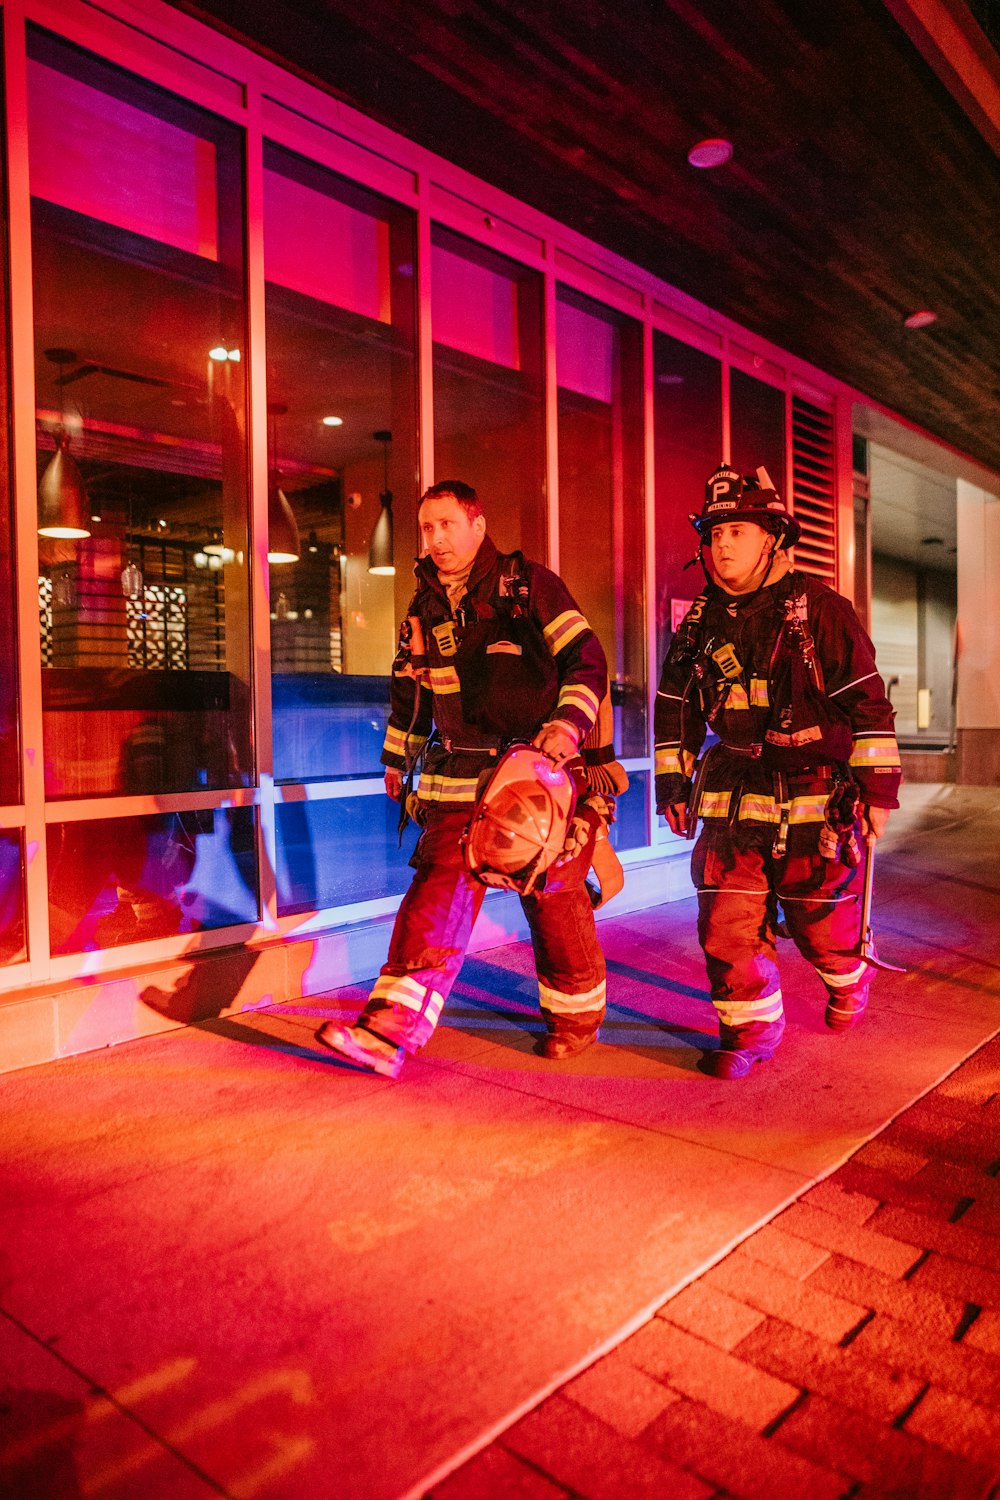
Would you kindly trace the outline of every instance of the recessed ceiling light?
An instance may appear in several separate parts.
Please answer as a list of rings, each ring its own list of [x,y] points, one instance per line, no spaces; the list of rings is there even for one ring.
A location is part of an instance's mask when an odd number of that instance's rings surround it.
[[[709,138],[696,143],[689,151],[687,157],[689,164],[697,168],[706,169],[718,167],[730,161],[733,155],[732,143],[722,138]]]
[[[922,329],[936,322],[938,315],[933,311],[924,309],[916,311],[904,319],[904,326],[909,329]]]
[[[333,415],[325,416],[322,420],[322,424],[329,427],[338,427],[343,425],[343,418]]]

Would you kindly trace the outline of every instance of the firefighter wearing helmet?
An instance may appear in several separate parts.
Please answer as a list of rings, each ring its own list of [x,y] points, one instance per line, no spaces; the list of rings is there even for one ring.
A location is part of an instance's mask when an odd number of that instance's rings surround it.
[[[675,634],[662,670],[655,710],[656,801],[673,831],[693,838],[702,820],[691,864],[699,905],[698,928],[720,1031],[720,1047],[706,1051],[700,1066],[713,1077],[737,1079],[774,1053],[785,1027],[776,945],[779,904],[785,929],[820,977],[826,993],[825,1023],[834,1031],[847,1031],[861,1020],[868,1000],[870,969],[858,952],[857,885],[861,836],[880,835],[897,800],[900,766],[891,708],[876,666],[874,649],[848,601],[818,580],[795,569],[787,553],[802,533],[764,469],[749,477],[724,464],[708,478],[701,514],[691,515],[707,583]]]
[[[557,574],[517,553],[503,554],[492,543],[475,489],[457,480],[439,482],[424,494],[418,513],[423,552],[415,568],[417,588],[404,620],[392,672],[390,713],[382,754],[387,792],[423,827],[412,862],[416,873],[397,913],[388,958],[355,1025],[326,1022],[317,1039],[351,1062],[391,1078],[432,1035],[461,965],[487,888],[500,885],[518,893],[529,924],[546,1029],[542,1054],[555,1060],[571,1056],[594,1041],[605,1012],[605,964],[596,935],[593,908],[621,887],[621,869],[606,837],[617,795],[628,787],[624,770],[614,758],[606,660],[600,643]],[[592,867],[599,876],[599,892],[585,880]],[[412,791],[413,772],[420,763],[419,786]]]

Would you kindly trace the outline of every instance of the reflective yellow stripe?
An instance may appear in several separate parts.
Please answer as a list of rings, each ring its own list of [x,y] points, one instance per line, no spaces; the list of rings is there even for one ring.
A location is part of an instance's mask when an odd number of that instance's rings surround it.
[[[421,777],[417,795],[421,801],[431,802],[442,801],[474,802],[478,778],[457,778],[424,773]]]
[[[780,990],[754,1001],[739,1003],[724,1001],[714,1002],[714,1007],[721,1022],[736,1027],[753,1022],[765,1022],[779,1019],[783,1013],[782,995]]]
[[[738,816],[742,819],[778,824],[781,817],[781,805],[765,794],[745,793],[740,800]],[[790,824],[796,825],[824,821],[825,815],[826,797],[803,795],[792,798],[788,805]],[[730,792],[706,792],[701,800],[700,813],[703,817],[728,817],[730,802]]]
[[[798,824],[825,820],[825,815],[827,796],[815,797],[801,796],[791,798],[789,824]]]
[[[591,724],[595,721],[598,713],[599,703],[597,696],[590,688],[583,684],[571,684],[563,685],[559,693],[557,703],[557,710],[571,707],[582,711],[587,717]]]
[[[682,774],[679,745],[675,747],[660,747],[655,750],[654,770],[657,775],[676,773]]]
[[[746,691],[741,684],[732,684],[725,702],[725,711],[736,710],[749,710],[749,703]]]
[[[419,748],[426,740],[426,736],[413,734],[409,736],[403,731],[389,724],[386,729],[383,748],[386,752],[396,755],[405,755],[408,744],[412,747]]]
[[[750,702],[755,707],[765,707],[769,706],[768,688],[767,679],[751,678],[750,685]]]
[[[606,996],[606,981],[603,981],[592,989],[581,994],[571,994],[559,991],[543,984],[539,981],[539,992],[541,1004],[546,1008],[556,1014],[569,1014],[597,1009],[604,1005]]]
[[[570,610],[560,615],[543,628],[543,634],[551,655],[555,656],[573,640],[590,629],[588,622],[578,610]]]
[[[443,1006],[443,998],[440,993],[421,983],[411,976],[380,975],[371,991],[369,998],[401,1006],[424,1015],[432,1024],[436,1024]]]
[[[825,985],[831,989],[848,988],[856,984],[864,975],[869,966],[863,961],[857,968],[846,974],[837,975],[822,970],[818,971]]]
[[[458,693],[460,689],[460,683],[457,671],[453,666],[438,668],[430,668],[429,673],[429,679],[432,690],[435,694],[442,695]]]
[[[849,762],[850,765],[865,766],[877,766],[895,769],[901,766],[898,748],[894,737],[885,737],[859,738],[855,740]]]

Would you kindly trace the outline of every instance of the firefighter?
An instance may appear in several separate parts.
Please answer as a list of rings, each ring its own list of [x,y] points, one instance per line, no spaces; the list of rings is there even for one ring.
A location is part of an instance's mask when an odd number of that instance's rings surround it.
[[[677,630],[664,664],[655,707],[656,804],[674,832],[694,837],[698,818],[703,820],[691,865],[699,903],[698,929],[720,1030],[720,1048],[706,1052],[699,1066],[712,1076],[735,1080],[772,1055],[783,1035],[784,1017],[776,948],[779,907],[784,926],[827,989],[826,1022],[836,1032],[856,1026],[867,1006],[871,970],[850,951],[858,947],[858,909],[852,889],[860,860],[859,837],[882,834],[897,798],[901,770],[891,710],[869,640],[848,601],[821,582],[794,569],[787,552],[801,533],[763,468],[746,477],[724,464],[708,480],[702,514],[691,517],[708,583]]]
[[[476,491],[459,480],[435,484],[423,495],[418,514],[422,551],[415,570],[417,587],[402,628],[391,679],[390,709],[382,756],[387,793],[423,826],[412,862],[416,872],[397,913],[386,962],[355,1025],[326,1022],[316,1037],[342,1057],[382,1075],[397,1077],[405,1059],[428,1042],[461,966],[488,883],[517,888],[529,924],[546,1033],[540,1050],[550,1060],[573,1056],[595,1040],[605,1011],[605,963],[596,937],[594,906],[614,892],[620,868],[605,838],[616,795],[628,785],[611,745],[604,649],[562,582],[553,572],[514,553],[501,555],[491,539]],[[572,793],[549,818],[542,836],[550,869],[539,879],[541,867],[493,880],[504,863],[501,849],[491,870],[488,837],[504,838],[504,825],[522,808],[524,775],[545,776],[545,769],[572,777]],[[521,758],[520,783],[493,789],[490,821],[479,825],[473,860],[468,857],[468,828],[479,797],[512,741],[530,742],[537,754]],[[594,893],[584,879],[594,862],[603,888]],[[561,817],[560,851],[552,847],[551,817]],[[417,791],[410,790],[418,757],[422,760]]]

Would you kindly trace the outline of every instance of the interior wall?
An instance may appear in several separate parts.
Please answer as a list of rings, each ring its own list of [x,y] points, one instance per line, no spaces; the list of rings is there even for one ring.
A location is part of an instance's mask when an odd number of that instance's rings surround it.
[[[916,735],[917,730],[917,691],[919,684],[919,655],[918,651],[919,605],[917,573],[911,566],[894,558],[874,554],[872,561],[871,635],[876,647],[878,665],[896,713],[896,737]]]
[[[996,607],[996,581],[1000,573],[1000,498],[960,478],[958,482],[958,702],[957,706],[958,744],[958,780],[967,784],[1000,785],[1000,612]]]

